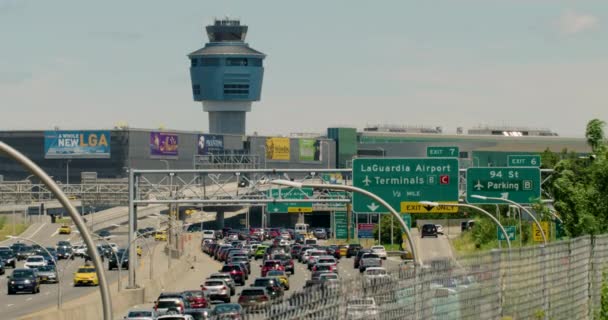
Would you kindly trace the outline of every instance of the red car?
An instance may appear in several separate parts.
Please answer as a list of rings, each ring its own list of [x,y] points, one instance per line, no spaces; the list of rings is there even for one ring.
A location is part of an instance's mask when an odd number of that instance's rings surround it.
[[[208,306],[208,302],[203,291],[201,290],[191,290],[187,291],[184,291],[183,293],[189,301],[190,307],[195,309],[202,308],[207,308]]]
[[[267,272],[271,270],[278,270],[285,271],[285,267],[282,265],[280,260],[267,260],[261,267],[261,275],[262,277],[266,277]]]
[[[270,229],[269,234],[269,238],[273,239],[279,237],[280,235],[280,231],[277,229]]]

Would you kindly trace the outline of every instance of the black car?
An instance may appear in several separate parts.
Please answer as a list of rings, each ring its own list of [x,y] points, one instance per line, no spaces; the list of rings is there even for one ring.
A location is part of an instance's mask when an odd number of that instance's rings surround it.
[[[119,262],[117,261],[117,257],[122,260],[121,269],[124,270],[128,270],[129,262],[129,252],[124,249],[119,249],[116,255],[112,254],[109,258],[108,265],[108,270],[118,269]]]
[[[0,275],[4,275],[5,273],[5,266],[2,260],[0,258]]]
[[[356,256],[359,250],[360,251],[362,248],[363,247],[359,244],[350,244],[347,250],[347,252],[346,257],[349,258],[352,256]]]
[[[2,250],[4,251],[0,251],[0,260],[5,268],[9,266],[13,268],[17,267],[16,266],[16,262],[17,258],[15,254],[14,254],[12,250]]]
[[[437,229],[435,225],[433,224],[426,224],[422,226],[421,233],[421,238],[423,238],[426,236],[435,237],[437,238],[438,236]]]
[[[58,247],[56,251],[57,260],[58,259],[74,259],[73,253],[71,248],[68,249],[64,247]]]
[[[7,278],[8,282],[8,294],[10,295],[14,294],[18,292],[29,292],[33,294],[40,292],[40,285],[39,278],[37,274],[35,269],[15,269],[10,277]]]
[[[34,250],[32,247],[28,246],[19,246],[17,250],[17,258],[19,261],[24,260],[25,260],[30,256],[34,254]]]
[[[99,237],[106,238],[110,237],[111,233],[107,230],[102,230],[97,233]]]

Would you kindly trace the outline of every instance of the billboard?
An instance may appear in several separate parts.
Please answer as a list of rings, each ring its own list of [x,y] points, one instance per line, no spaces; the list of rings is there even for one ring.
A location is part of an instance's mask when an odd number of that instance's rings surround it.
[[[304,161],[320,161],[320,145],[319,147],[320,142],[319,140],[311,139],[299,139],[299,160]]]
[[[177,134],[166,133],[160,132],[150,132],[150,155],[153,157],[166,157],[177,158],[178,156],[179,139]]]
[[[224,137],[220,135],[201,134],[198,138],[198,145],[197,149],[199,155],[218,154],[223,153],[224,149]]]
[[[110,158],[110,131],[44,131],[44,145],[45,159],[67,159]]]
[[[273,138],[266,138],[266,159],[271,160],[290,160],[290,138],[281,138],[275,137]]]

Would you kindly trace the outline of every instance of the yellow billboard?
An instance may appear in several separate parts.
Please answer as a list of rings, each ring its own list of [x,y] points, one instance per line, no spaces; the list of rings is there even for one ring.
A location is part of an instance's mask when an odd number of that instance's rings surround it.
[[[274,137],[272,138],[266,138],[266,159],[271,160],[290,160],[290,138],[282,138]]]

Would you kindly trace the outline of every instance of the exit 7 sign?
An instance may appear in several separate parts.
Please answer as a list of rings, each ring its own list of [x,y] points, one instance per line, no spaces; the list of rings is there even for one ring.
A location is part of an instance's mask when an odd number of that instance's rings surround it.
[[[454,157],[458,158],[459,156],[459,147],[455,146],[428,146],[427,149],[427,157],[440,157],[444,158],[449,157]]]

